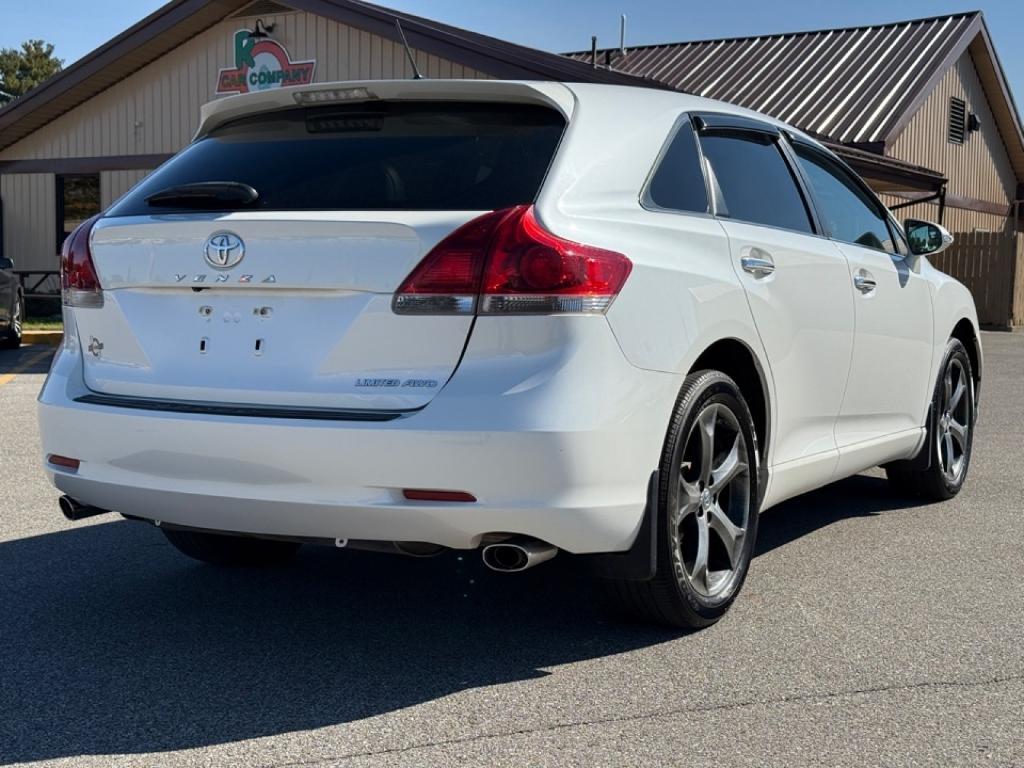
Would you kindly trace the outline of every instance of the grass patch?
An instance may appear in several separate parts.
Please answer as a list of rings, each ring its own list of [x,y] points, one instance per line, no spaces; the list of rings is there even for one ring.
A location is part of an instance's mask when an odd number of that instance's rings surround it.
[[[54,315],[52,316],[26,318],[23,324],[23,330],[63,331],[62,315]]]

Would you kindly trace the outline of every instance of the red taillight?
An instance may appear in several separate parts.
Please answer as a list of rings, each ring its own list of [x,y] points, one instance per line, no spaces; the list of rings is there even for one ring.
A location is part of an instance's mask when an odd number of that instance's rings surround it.
[[[520,207],[502,222],[492,243],[483,282],[481,313],[496,313],[603,312],[619,292],[631,270],[632,263],[622,254],[560,238],[544,230],[536,220],[531,207]]]
[[[509,208],[486,214],[470,221],[454,231],[434,247],[405,280],[396,293],[394,301],[394,311],[401,313],[438,314],[473,314],[486,254],[498,226],[510,213]]]
[[[89,245],[89,238],[93,225],[101,216],[97,215],[83,222],[65,239],[61,253],[61,275],[63,303],[68,306],[97,308],[103,306],[103,297],[102,290],[92,258]]]
[[[533,207],[524,205],[485,214],[461,227],[438,244],[417,266],[396,293],[394,308],[399,313],[450,314],[500,314],[603,313],[621,289],[633,266],[625,255],[560,238],[543,229],[534,217]]]

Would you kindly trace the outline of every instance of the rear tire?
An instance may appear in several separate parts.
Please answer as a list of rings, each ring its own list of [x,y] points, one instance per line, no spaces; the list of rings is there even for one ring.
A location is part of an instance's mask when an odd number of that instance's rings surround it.
[[[280,565],[292,559],[300,546],[298,543],[193,531],[162,529],[163,533],[169,542],[180,552],[196,560],[214,565],[232,567],[262,567]]]
[[[611,580],[609,593],[615,605],[634,618],[680,628],[697,629],[716,623],[727,611],[742,588],[753,554],[757,530],[759,498],[757,445],[753,419],[737,384],[722,372],[708,370],[691,373],[684,382],[666,437],[660,466],[656,516],[657,534],[656,573],[647,581]]]
[[[976,417],[974,379],[970,359],[966,349],[960,340],[952,337],[948,342],[933,395],[932,410],[939,416],[929,428],[923,450],[931,452],[930,464],[926,470],[907,469],[898,464],[885,467],[890,487],[896,494],[919,497],[934,501],[948,500],[958,494],[966,480],[971,458]]]
[[[23,301],[21,295],[16,295],[12,313],[10,325],[6,333],[0,337],[0,349],[16,349],[21,346],[24,316]]]

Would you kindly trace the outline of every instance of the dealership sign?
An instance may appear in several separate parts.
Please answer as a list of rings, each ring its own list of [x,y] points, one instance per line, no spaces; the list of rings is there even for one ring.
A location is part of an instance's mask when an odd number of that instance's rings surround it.
[[[312,82],[316,64],[315,60],[305,61],[293,61],[285,47],[278,42],[267,37],[253,37],[248,30],[242,29],[234,34],[234,47],[235,67],[220,69],[215,94],[245,93],[289,86],[305,85]]]

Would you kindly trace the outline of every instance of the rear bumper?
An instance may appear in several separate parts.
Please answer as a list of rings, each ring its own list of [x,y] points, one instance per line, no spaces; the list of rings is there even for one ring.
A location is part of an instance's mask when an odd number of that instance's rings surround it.
[[[500,352],[506,336],[496,324],[480,323],[458,373],[424,410],[382,423],[346,422],[145,411],[75,401],[83,393],[80,352],[71,345],[60,353],[40,396],[39,414],[44,454],[71,456],[83,462],[76,473],[45,466],[57,488],[81,502],[130,515],[198,528],[295,537],[419,541],[457,548],[476,548],[485,534],[498,532],[531,535],[575,554],[628,550],[641,523],[650,473],[656,468],[666,425],[680,382],[676,376],[640,370],[625,362],[603,318],[581,318],[592,325],[567,350],[544,362],[544,371],[532,369],[529,355],[520,355],[514,367]],[[468,491],[478,499],[474,504],[406,501],[402,488]]]

